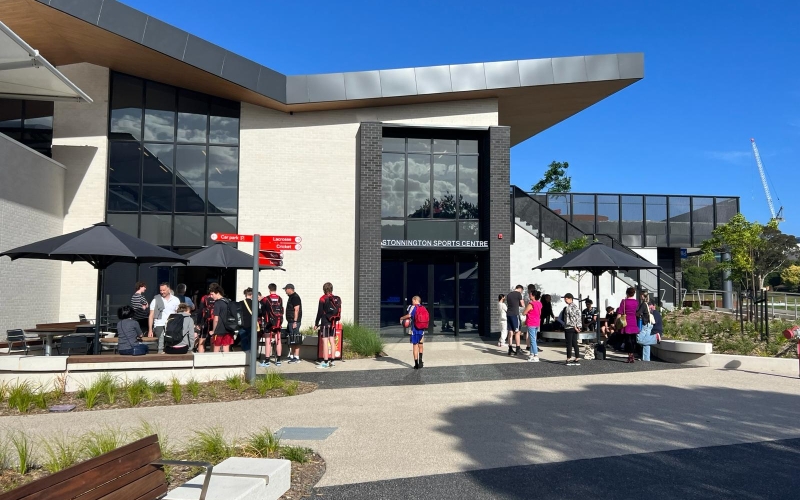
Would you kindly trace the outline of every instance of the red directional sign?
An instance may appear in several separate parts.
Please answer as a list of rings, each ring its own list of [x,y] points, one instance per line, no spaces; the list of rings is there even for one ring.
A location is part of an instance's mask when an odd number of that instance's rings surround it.
[[[231,242],[253,242],[253,235],[238,234],[228,233],[212,233],[210,237],[212,241]]]
[[[303,239],[298,236],[271,236],[267,235],[265,236],[261,236],[260,250],[287,251],[297,251],[302,249],[302,245],[300,243]]]

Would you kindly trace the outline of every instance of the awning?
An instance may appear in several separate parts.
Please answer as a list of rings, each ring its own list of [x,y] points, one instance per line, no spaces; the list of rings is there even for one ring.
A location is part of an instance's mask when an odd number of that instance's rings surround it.
[[[12,98],[34,100],[61,101],[83,101],[88,103],[93,102],[91,98],[69,80],[35,50],[0,21],[0,98]]]

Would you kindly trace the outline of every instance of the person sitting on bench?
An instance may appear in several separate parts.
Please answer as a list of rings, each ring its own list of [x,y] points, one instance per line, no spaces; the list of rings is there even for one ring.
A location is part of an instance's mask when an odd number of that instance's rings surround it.
[[[148,351],[148,347],[140,342],[142,335],[141,329],[137,321],[133,319],[133,311],[130,306],[126,305],[118,309],[117,314],[120,321],[117,325],[118,341],[118,349],[120,355],[145,355]]]

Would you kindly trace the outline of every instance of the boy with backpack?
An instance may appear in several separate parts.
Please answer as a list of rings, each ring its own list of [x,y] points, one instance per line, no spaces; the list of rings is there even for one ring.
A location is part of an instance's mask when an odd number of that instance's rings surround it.
[[[323,362],[316,368],[326,369],[330,367],[334,367],[334,360],[336,356],[336,327],[341,318],[341,299],[337,296],[333,295],[333,287],[330,282],[326,282],[323,286],[324,295],[319,300],[318,312],[315,321],[314,331],[319,331],[319,339],[322,343],[323,351]],[[329,353],[331,357],[330,362],[328,360]]]
[[[421,303],[421,298],[415,295],[412,299],[412,307],[409,313],[400,318],[401,324],[406,320],[410,320],[412,349],[414,357],[414,369],[423,369],[424,334],[429,324],[429,314],[427,310]]]
[[[265,353],[266,359],[260,363],[260,367],[269,367],[270,363],[272,347],[273,340],[276,345],[276,366],[281,366],[281,356],[282,352],[281,331],[283,320],[284,311],[282,298],[276,293],[277,287],[275,283],[270,283],[268,286],[269,294],[263,300],[266,327],[265,338]]]
[[[213,352],[229,352],[234,339],[234,333],[239,327],[237,316],[239,316],[237,307],[230,300],[224,297],[224,291],[218,283],[212,283],[209,287],[209,293],[214,300],[212,339]]]
[[[178,307],[176,313],[169,316],[165,329],[164,350],[165,354],[186,354],[195,341],[194,322],[190,315],[191,309],[189,305],[185,303],[181,303]]]

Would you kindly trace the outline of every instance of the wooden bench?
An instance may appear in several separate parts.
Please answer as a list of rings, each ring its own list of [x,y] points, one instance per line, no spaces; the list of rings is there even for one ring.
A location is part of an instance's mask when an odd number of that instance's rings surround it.
[[[22,500],[45,499],[69,500],[73,499],[88,500],[156,500],[167,494],[168,486],[163,465],[179,466],[206,467],[206,476],[200,494],[200,500],[205,499],[213,465],[205,462],[192,462],[161,460],[161,453],[157,435],[152,435],[97,457],[78,464],[0,495],[0,500]]]

